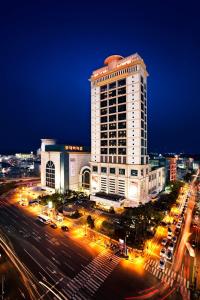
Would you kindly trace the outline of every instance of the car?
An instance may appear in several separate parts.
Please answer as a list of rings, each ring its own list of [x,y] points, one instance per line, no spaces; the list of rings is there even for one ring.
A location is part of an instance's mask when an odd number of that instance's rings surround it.
[[[66,232],[70,230],[69,229],[67,226],[63,225],[62,227],[61,225],[61,230]]]
[[[160,256],[163,257],[165,257],[166,252],[166,248],[162,248],[160,252]]]
[[[180,232],[180,229],[178,228],[175,229],[175,233],[177,236]]]
[[[171,240],[172,236],[171,234],[168,234],[167,239]]]
[[[168,247],[168,251],[169,250],[173,252],[175,246],[173,242],[170,242]]]
[[[169,226],[168,228],[168,234],[171,234],[172,232],[172,230]]]
[[[166,261],[164,258],[161,258],[159,264],[160,269],[164,270],[165,269]]]
[[[50,226],[51,228],[56,229],[58,227],[56,223],[51,223]]]
[[[193,240],[191,244],[193,249],[194,248],[195,248],[197,244],[195,240]]]
[[[168,239],[164,238],[161,243],[163,246],[166,246],[167,242],[167,240]]]
[[[177,242],[177,236],[173,236],[172,238],[172,242],[175,243]]]
[[[166,256],[167,260],[172,260],[172,253],[169,249],[166,253]]]
[[[176,228],[180,228],[179,229],[181,228],[181,223],[179,221],[176,226]]]

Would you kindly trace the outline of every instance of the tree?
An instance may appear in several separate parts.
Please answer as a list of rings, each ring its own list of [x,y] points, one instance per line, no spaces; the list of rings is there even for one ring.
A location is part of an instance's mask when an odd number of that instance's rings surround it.
[[[94,227],[94,221],[91,216],[92,215],[88,215],[87,218],[87,222],[89,226],[89,227],[93,229]]]

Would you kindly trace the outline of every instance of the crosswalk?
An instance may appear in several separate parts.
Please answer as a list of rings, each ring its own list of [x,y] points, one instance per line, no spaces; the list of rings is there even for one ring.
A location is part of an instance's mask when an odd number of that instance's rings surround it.
[[[152,259],[148,259],[145,264],[144,267],[144,269],[150,272],[157,278],[162,282],[167,284],[171,287],[175,284],[173,283],[178,283],[180,287],[181,290],[186,294],[188,294],[189,285],[189,281],[184,277],[171,269],[172,268],[167,267],[163,270],[160,269],[158,261]]]
[[[83,269],[67,284],[67,288],[63,291],[68,298],[69,299],[81,300],[92,299],[93,295],[94,295],[105,280],[118,264],[120,260],[120,258],[112,254],[105,250],[104,250],[91,262]]]

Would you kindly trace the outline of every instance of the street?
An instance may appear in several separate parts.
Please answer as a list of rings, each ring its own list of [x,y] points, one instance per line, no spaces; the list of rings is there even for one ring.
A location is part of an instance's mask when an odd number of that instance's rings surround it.
[[[33,288],[32,293],[39,299],[121,299],[181,299],[187,292],[187,279],[183,270],[189,262],[185,258],[183,267],[182,260],[184,255],[183,244],[188,231],[191,215],[188,213],[182,233],[179,246],[172,264],[168,263],[164,271],[159,268],[159,255],[154,256],[146,254],[144,258],[140,257],[131,262],[114,255],[110,250],[106,249],[85,237],[66,232],[62,232],[59,228],[54,229],[37,221],[36,219],[27,209],[20,206],[13,200],[16,196],[16,192],[11,193],[7,196],[2,196],[0,203],[0,222],[1,228],[4,234],[10,241],[19,260],[26,269],[27,280],[31,278]],[[158,244],[160,237],[155,237]],[[181,294],[178,291],[180,286]],[[158,249],[155,250],[159,253]]]

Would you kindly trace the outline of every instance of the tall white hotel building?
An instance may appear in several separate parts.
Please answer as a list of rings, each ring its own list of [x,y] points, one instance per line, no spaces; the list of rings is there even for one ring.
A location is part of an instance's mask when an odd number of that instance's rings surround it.
[[[113,55],[106,58],[104,62],[105,66],[93,72],[90,79],[91,83],[91,172],[90,190],[91,194],[90,199],[94,201],[99,205],[106,207],[135,206],[148,201],[150,194],[159,192],[163,189],[165,181],[165,173],[163,167],[152,171],[148,163],[147,144],[147,79],[148,75],[145,64],[142,58],[136,53],[125,58],[119,55]]]

